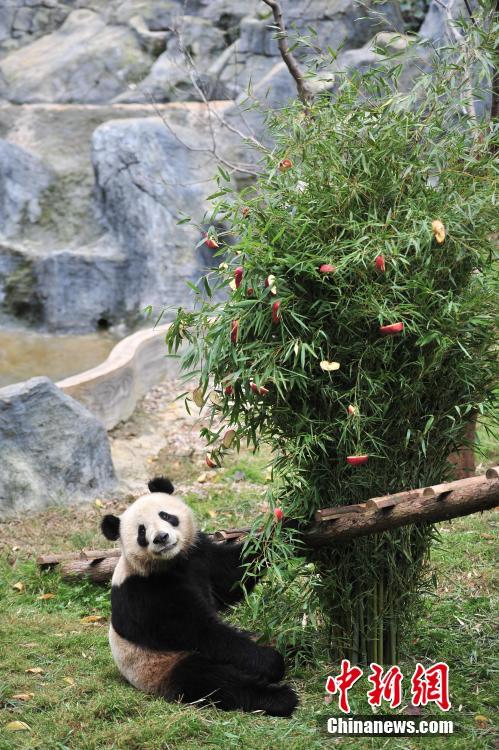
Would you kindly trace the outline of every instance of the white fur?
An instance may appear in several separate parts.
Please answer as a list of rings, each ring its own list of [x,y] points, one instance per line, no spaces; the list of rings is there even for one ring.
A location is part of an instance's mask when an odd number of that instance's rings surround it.
[[[155,492],[139,497],[120,517],[119,539],[122,555],[113,576],[113,585],[119,585],[130,573],[148,574],[158,564],[165,560],[171,559],[181,552],[186,550],[193,544],[197,530],[196,522],[191,509],[177,496]],[[138,530],[140,525],[144,525],[148,547],[143,547],[138,544]],[[162,511],[178,517],[179,523],[177,527],[158,516]],[[168,540],[166,545],[155,544],[153,540],[160,533],[168,533]]]
[[[120,672],[134,687],[145,692],[156,694],[167,690],[169,673],[187,654],[187,652],[163,651],[153,651],[134,644],[119,636],[111,625],[109,631],[109,642],[114,660]]]

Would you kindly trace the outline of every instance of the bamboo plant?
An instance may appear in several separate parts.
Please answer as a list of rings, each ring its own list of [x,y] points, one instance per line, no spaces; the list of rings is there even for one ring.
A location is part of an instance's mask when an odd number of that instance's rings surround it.
[[[492,274],[494,194],[491,153],[492,131],[488,124],[468,123],[459,98],[459,74],[449,66],[422,79],[409,97],[394,93],[396,86],[385,71],[343,80],[334,97],[322,96],[305,110],[299,102],[267,120],[276,147],[256,153],[263,171],[256,185],[234,195],[228,177],[222,170],[212,218],[225,221],[226,231],[208,233],[211,244],[220,245],[220,265],[197,286],[194,310],[179,310],[166,339],[171,354],[183,346],[182,365],[188,377],[197,377],[198,387],[185,397],[211,414],[211,425],[205,429],[209,466],[222,466],[225,453],[246,443],[256,450],[263,443],[271,449],[272,483],[268,493],[270,511],[254,520],[264,534],[251,536],[248,543],[271,570],[266,588],[254,605],[256,619],[285,640],[291,634],[297,646],[308,622],[326,632],[334,658],[394,663],[428,580],[426,564],[435,530],[431,525],[416,525],[315,552],[302,548],[295,530],[287,528],[280,514],[306,525],[320,508],[353,503],[400,490],[433,484],[452,476],[448,456],[462,444],[470,414],[488,414],[497,370],[493,348],[495,303]],[[298,581],[297,607],[286,607],[286,597]]]

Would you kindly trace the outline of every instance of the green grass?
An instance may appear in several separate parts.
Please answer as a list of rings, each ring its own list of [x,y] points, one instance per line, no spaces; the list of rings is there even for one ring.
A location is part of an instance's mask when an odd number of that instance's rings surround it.
[[[318,730],[320,718],[339,713],[335,701],[327,708],[323,702],[325,678],[338,669],[319,653],[315,662],[302,667],[290,663],[290,678],[301,696],[300,708],[291,720],[181,706],[139,693],[121,679],[113,663],[107,641],[107,628],[110,611],[108,588],[81,582],[73,585],[63,581],[56,572],[39,572],[28,551],[31,538],[33,550],[66,549],[83,544],[103,546],[98,530],[99,515],[110,510],[88,507],[65,510],[56,524],[60,512],[49,511],[21,522],[5,525],[4,550],[0,557],[0,750],[187,750],[201,748],[236,748],[256,750],[313,750],[337,744],[345,750],[379,748],[410,750],[414,748],[484,749],[494,747],[494,712],[499,692],[493,658],[498,651],[494,622],[494,552],[497,548],[494,513],[478,515],[442,525],[441,543],[433,550],[432,567],[439,581],[435,595],[428,595],[401,667],[407,682],[417,660],[426,665],[445,659],[450,666],[451,716],[463,729],[451,738],[345,739],[333,740]],[[189,497],[205,527],[218,528],[247,523],[264,499],[265,459],[243,457],[235,460],[219,474],[218,481],[202,485],[203,495],[194,482]],[[369,714],[365,694],[368,687],[366,675],[351,692],[351,704],[355,714]],[[248,606],[242,605],[231,617],[242,625],[250,621]],[[27,723],[29,730],[9,732],[5,726],[15,719]],[[98,624],[84,624],[81,619],[94,613],[105,618]],[[34,693],[28,702],[12,698],[18,693]],[[246,477],[237,483],[233,481],[237,471],[243,471]],[[12,552],[12,546],[19,538],[22,550]],[[18,581],[25,585],[22,593],[12,588]],[[25,672],[32,667],[43,669],[40,675]],[[44,593],[54,594],[53,599],[38,599]]]

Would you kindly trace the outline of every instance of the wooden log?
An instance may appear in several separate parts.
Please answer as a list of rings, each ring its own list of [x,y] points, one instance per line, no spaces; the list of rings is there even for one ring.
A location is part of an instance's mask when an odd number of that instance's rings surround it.
[[[415,490],[412,491],[379,497],[368,500],[366,504],[367,508],[374,510],[383,510],[387,511],[394,507],[402,502],[409,502],[421,496],[423,490]]]
[[[499,504],[499,467],[493,467],[483,476],[469,478],[434,486],[371,499],[366,503],[322,509],[315,514],[316,523],[302,537],[307,546],[316,547],[344,543],[356,537],[378,533],[414,523],[434,523],[494,508]],[[103,550],[83,550],[77,553],[67,553],[40,556],[37,561],[40,566],[47,567],[59,564],[62,576],[69,579],[88,577],[93,581],[101,583],[109,580],[116,565],[120,553],[118,549]],[[250,527],[228,530],[223,530],[207,535],[221,543],[241,539],[250,532]]]
[[[105,583],[109,581],[112,576],[120,555],[120,550],[108,550],[107,556],[89,560],[76,559],[63,562],[60,563],[60,573],[63,578],[70,581],[75,579],[88,578],[96,583]]]
[[[120,553],[119,549],[113,548],[112,549],[94,550],[83,549],[77,552],[67,552],[54,554],[42,555],[37,557],[37,564],[42,569],[49,569],[62,562],[76,561],[89,562],[100,558],[119,557]]]
[[[215,540],[213,541],[221,542],[225,541],[236,540],[246,535],[251,531],[250,527],[246,527],[244,528],[228,530],[220,530],[208,535]]]
[[[368,535],[394,529],[414,523],[434,523],[494,508],[499,502],[499,479],[495,478],[488,479],[484,476],[455,481],[447,485],[444,493],[439,492],[429,497],[420,493],[415,497],[400,502],[387,513],[383,510],[372,510],[364,514],[350,514],[338,519],[332,524],[325,522],[317,525],[303,537],[309,546],[317,547],[338,543],[343,543],[360,536]]]
[[[367,510],[367,506],[366,502],[361,504],[357,504],[328,508],[319,510],[316,512],[314,517],[317,522],[328,521],[333,520],[348,513],[363,513]]]

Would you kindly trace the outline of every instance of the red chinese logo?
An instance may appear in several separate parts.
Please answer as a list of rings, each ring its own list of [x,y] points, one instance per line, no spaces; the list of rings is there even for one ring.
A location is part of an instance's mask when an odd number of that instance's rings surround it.
[[[391,708],[396,708],[402,703],[402,691],[401,686],[403,675],[398,666],[393,666],[384,673],[382,667],[376,663],[371,663],[370,667],[371,673],[368,677],[369,682],[373,683],[373,687],[367,694],[369,705],[376,707],[380,706],[382,700],[388,702]]]
[[[339,693],[339,709],[345,713],[350,713],[350,708],[348,700],[348,690],[359,680],[363,673],[362,669],[356,666],[351,667],[349,659],[343,659],[341,665],[341,673],[336,677],[328,676],[326,684],[326,692],[332,695]]]
[[[418,662],[411,679],[411,698],[413,706],[425,706],[432,702],[436,704],[442,711],[448,711],[451,706],[449,695],[449,666],[441,661],[425,668]],[[372,688],[367,692],[368,702],[371,707],[379,707],[383,701],[387,702],[392,709],[400,706],[402,702],[402,686],[403,674],[398,666],[392,666],[385,671],[378,663],[371,663],[368,681],[372,684]],[[363,671],[359,666],[351,666],[349,659],[343,659],[341,663],[341,672],[336,677],[328,676],[325,687],[327,695],[325,701],[329,704],[332,695],[339,694],[339,709],[345,713],[350,713],[350,707],[348,697],[348,691],[363,675]]]
[[[430,702],[434,702],[442,711],[448,711],[451,706],[449,698],[449,689],[448,685],[449,669],[447,664],[439,662],[426,669],[418,662],[411,680],[412,702],[414,706],[425,706]]]

